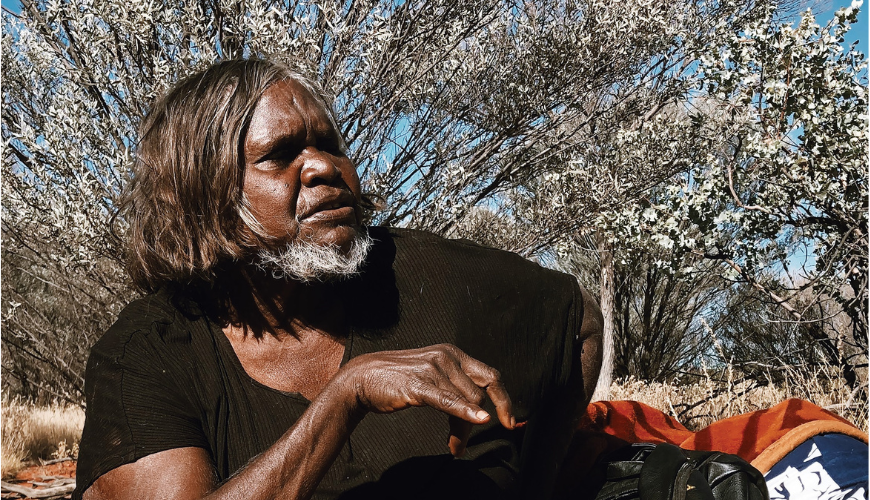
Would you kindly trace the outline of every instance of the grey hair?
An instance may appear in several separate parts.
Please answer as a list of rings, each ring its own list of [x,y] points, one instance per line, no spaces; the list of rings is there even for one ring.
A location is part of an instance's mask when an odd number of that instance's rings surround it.
[[[275,279],[291,279],[305,283],[335,281],[349,278],[359,273],[374,242],[366,228],[357,229],[349,251],[345,253],[336,245],[318,245],[307,241],[293,240],[281,250],[261,249],[253,262],[255,266]]]

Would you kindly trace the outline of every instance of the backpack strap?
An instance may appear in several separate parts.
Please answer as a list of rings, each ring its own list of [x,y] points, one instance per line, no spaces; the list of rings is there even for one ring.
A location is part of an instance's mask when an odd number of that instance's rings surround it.
[[[598,500],[637,500],[639,496],[639,489],[638,485],[641,471],[647,458],[657,445],[646,443],[636,443],[613,451],[607,454],[599,460],[599,466],[603,466],[604,481],[594,498]]]
[[[705,457],[699,461],[697,468],[711,488],[715,499],[743,498],[749,500],[769,500],[769,494],[766,481],[760,471],[737,455],[719,452],[687,451],[691,455],[704,455]]]
[[[640,500],[716,500],[720,498],[739,499],[739,496],[729,497],[715,497],[711,488],[703,474],[698,470],[699,460],[705,457],[691,456],[687,451],[667,443],[662,443],[657,445],[644,463],[639,480]]]

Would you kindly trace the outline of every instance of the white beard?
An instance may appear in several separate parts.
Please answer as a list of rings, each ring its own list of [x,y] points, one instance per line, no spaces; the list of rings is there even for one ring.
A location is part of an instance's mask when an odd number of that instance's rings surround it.
[[[289,242],[286,247],[278,251],[265,249],[259,251],[255,262],[256,266],[276,279],[292,279],[306,283],[339,281],[356,275],[365,261],[373,242],[366,229],[358,230],[346,255],[339,247],[332,245],[323,246],[304,241]]]

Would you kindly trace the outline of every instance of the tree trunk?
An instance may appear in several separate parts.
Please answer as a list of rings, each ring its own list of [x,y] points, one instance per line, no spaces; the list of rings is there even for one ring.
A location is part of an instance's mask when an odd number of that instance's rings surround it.
[[[600,231],[596,236],[596,244],[601,264],[600,277],[600,307],[603,317],[603,334],[602,345],[603,357],[601,369],[596,388],[593,394],[592,401],[607,400],[609,399],[614,367],[614,336],[615,332],[614,315],[615,294],[612,245]]]

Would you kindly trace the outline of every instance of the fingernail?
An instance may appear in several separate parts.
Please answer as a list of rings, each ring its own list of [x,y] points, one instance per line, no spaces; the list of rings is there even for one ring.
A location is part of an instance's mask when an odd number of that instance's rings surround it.
[[[514,416],[511,416],[510,419],[511,429],[516,428],[516,420]]]
[[[482,420],[486,419],[490,416],[489,415],[486,411],[482,410],[480,410],[474,415],[478,418],[476,419]]]

